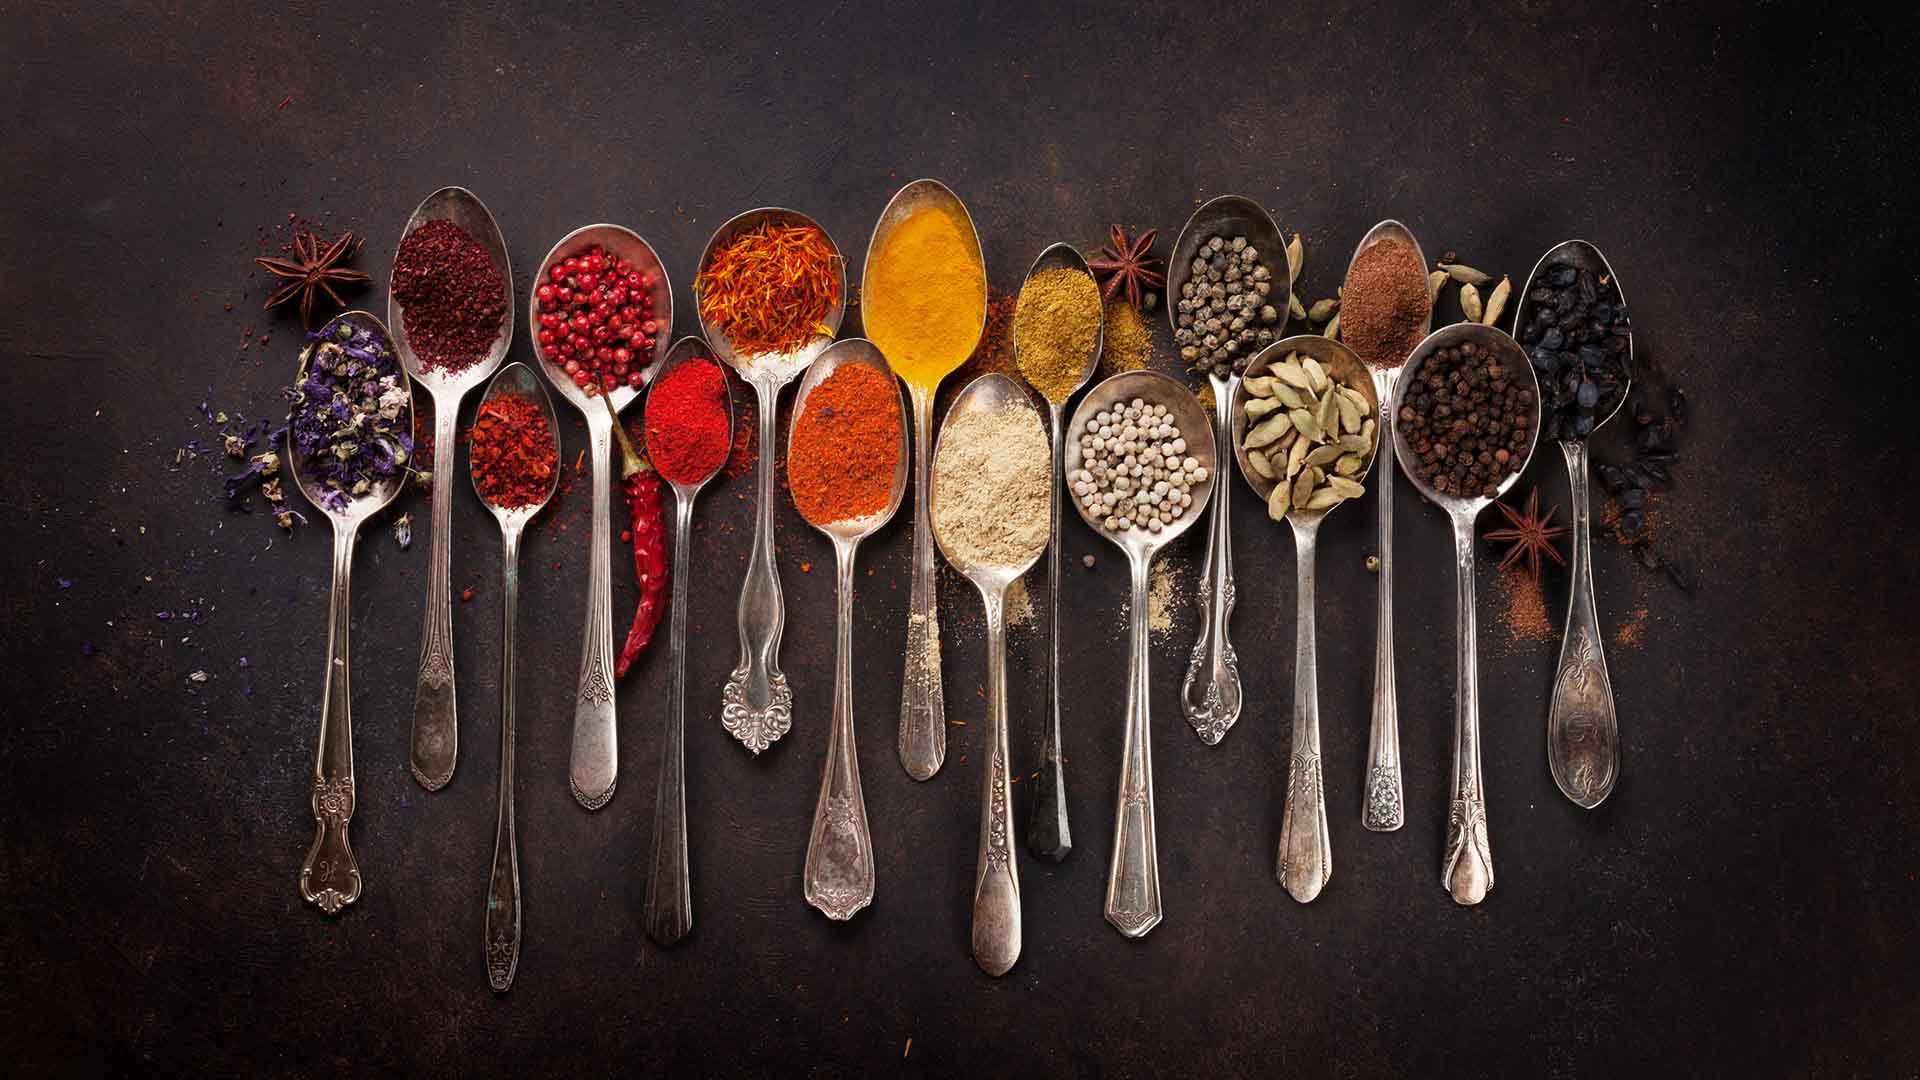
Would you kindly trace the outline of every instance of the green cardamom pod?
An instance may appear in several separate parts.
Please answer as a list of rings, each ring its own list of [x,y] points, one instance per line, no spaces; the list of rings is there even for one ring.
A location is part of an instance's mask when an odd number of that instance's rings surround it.
[[[1446,270],[1435,270],[1428,275],[1428,289],[1430,305],[1437,301],[1437,296],[1440,289],[1450,278]]]
[[[1332,319],[1326,326],[1322,332],[1324,336],[1330,339],[1337,340],[1339,335],[1339,327],[1340,317],[1337,312]]]
[[[1289,312],[1291,317],[1298,320],[1304,321],[1308,318],[1308,314],[1299,297],[1294,294],[1289,294]]]
[[[1464,264],[1443,264],[1438,264],[1440,269],[1445,270],[1454,281],[1477,286],[1486,284],[1491,281],[1490,275]]]
[[[1469,322],[1479,322],[1483,313],[1481,300],[1478,290],[1475,285],[1469,283],[1461,285],[1460,300],[1462,311]]]
[[[1328,298],[1317,301],[1308,312],[1308,317],[1312,322],[1321,323],[1327,322],[1339,309],[1340,301],[1333,298]]]
[[[1503,275],[1500,281],[1493,291],[1485,306],[1485,311],[1481,320],[1484,325],[1495,325],[1507,302],[1511,291],[1509,276]]]
[[[1300,234],[1296,232],[1287,245],[1286,250],[1289,272],[1288,284],[1290,289],[1296,280],[1302,268],[1304,256],[1302,240]]]

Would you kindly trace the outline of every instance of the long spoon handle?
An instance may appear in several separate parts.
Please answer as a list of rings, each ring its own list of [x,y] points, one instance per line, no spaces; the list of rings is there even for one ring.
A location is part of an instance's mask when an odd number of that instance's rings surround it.
[[[509,990],[517,970],[521,941],[521,906],[514,796],[514,752],[517,699],[515,650],[519,577],[520,525],[514,524],[503,530],[503,599],[501,697],[501,748],[495,848],[490,872],[484,930],[485,960],[491,988],[497,993]]]
[[[1456,559],[1457,638],[1456,719],[1447,839],[1441,881],[1457,904],[1469,905],[1481,902],[1494,883],[1481,770],[1475,600],[1474,523],[1471,515],[1462,514],[1453,519]]]
[[[1230,501],[1228,485],[1216,483],[1209,520],[1209,533],[1201,586],[1196,595],[1201,627],[1182,686],[1181,700],[1184,713],[1200,739],[1208,745],[1218,744],[1238,719],[1243,701],[1236,654],[1229,638],[1229,624],[1236,597],[1231,554]],[[1212,383],[1215,397],[1214,432],[1216,446],[1230,446],[1233,380]]]
[[[610,576],[611,521],[612,419],[604,410],[586,412],[590,438],[592,501],[592,536],[589,554],[589,581],[582,654],[576,698],[570,768],[570,786],[576,800],[587,809],[599,809],[612,798],[617,778],[617,736],[613,681],[612,614]]]
[[[1017,962],[1023,942],[1020,878],[1013,848],[1006,673],[1005,593],[983,590],[987,623],[987,688],[990,752],[989,768],[984,771],[976,879],[972,907],[972,951],[977,963],[988,975],[1002,976]]]
[[[916,780],[928,780],[941,768],[946,751],[946,740],[933,541],[929,505],[933,402],[930,390],[910,383],[910,392],[914,413],[914,520],[910,601],[898,749],[903,768]]]
[[[1147,558],[1130,556],[1131,586],[1127,706],[1122,768],[1115,812],[1114,846],[1109,869],[1105,907],[1105,918],[1126,937],[1140,938],[1160,922],[1163,916],[1158,871],[1150,739],[1150,701],[1147,618]]]
[[[1047,713],[1041,759],[1032,802],[1027,839],[1028,847],[1035,855],[1057,863],[1065,859],[1073,848],[1066,796],[1060,694],[1060,648],[1059,600],[1061,571],[1062,469],[1061,406],[1049,403],[1049,413],[1052,454],[1052,476],[1048,557],[1046,616],[1049,635],[1049,660],[1047,670]]]
[[[453,775],[457,754],[457,722],[450,586],[451,511],[459,398],[453,395],[450,400],[435,398],[435,450],[433,470],[431,535],[427,592],[411,739],[410,769],[417,782],[429,792],[445,787]]]
[[[667,718],[664,735],[652,841],[652,865],[644,911],[645,930],[656,943],[665,946],[679,942],[690,932],[692,920],[685,783],[685,699],[688,605],[689,551],[694,494],[676,491],[670,618],[670,665]]]
[[[737,617],[741,657],[723,689],[722,725],[756,756],[792,728],[792,694],[787,679],[778,667],[778,651],[784,627],[784,603],[774,555],[774,466],[778,384],[756,379],[759,458],[756,473],[756,523],[752,549],[738,605]]]
[[[834,705],[821,787],[813,819],[803,875],[803,891],[808,902],[834,920],[846,920],[872,902],[875,886],[875,873],[868,820],[861,785],[852,718],[851,667],[855,542],[836,539],[837,585],[837,628]]]
[[[1588,455],[1585,441],[1560,442],[1568,466],[1573,510],[1572,594],[1551,701],[1547,733],[1550,770],[1561,791],[1576,804],[1589,810],[1598,806],[1612,791],[1619,774],[1618,723],[1594,596],[1591,557]]]
[[[316,831],[300,873],[301,896],[331,916],[360,896],[363,881],[348,842],[348,826],[354,812],[356,792],[350,716],[350,578],[356,525],[335,520],[332,578],[319,738],[312,781],[311,802]]]
[[[1383,449],[1376,470],[1378,514],[1378,600],[1375,677],[1372,697],[1367,771],[1363,792],[1362,826],[1373,831],[1394,831],[1404,825],[1404,799],[1399,747],[1394,637],[1393,573],[1393,482],[1396,465],[1391,449],[1392,399],[1398,373],[1396,369],[1373,373],[1380,406],[1376,439]]]
[[[1318,520],[1294,523],[1297,552],[1297,638],[1291,757],[1276,876],[1295,900],[1303,903],[1315,900],[1331,876],[1331,849],[1322,774],[1317,687],[1317,637],[1315,621],[1315,563]]]

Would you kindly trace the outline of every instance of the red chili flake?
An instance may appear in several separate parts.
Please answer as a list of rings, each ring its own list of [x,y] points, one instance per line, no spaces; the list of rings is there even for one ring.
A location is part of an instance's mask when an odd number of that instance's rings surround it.
[[[555,468],[555,438],[544,409],[528,398],[507,394],[484,401],[476,412],[475,422],[468,434],[472,472],[480,494],[491,505],[505,509],[523,508],[543,501],[553,483]]]
[[[462,589],[461,596],[461,600],[463,603],[472,601],[474,594],[474,589],[470,586]]]

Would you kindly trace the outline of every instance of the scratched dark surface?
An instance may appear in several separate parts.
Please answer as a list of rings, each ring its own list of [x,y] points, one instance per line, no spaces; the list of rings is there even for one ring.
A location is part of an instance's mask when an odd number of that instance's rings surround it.
[[[1914,1075],[1920,1002],[1916,693],[1913,314],[1914,21],[1825,7],[1438,4],[1036,13],[1006,4],[948,16],[846,6],[628,12],[593,4],[377,16],[318,6],[105,5],[79,18],[3,5],[0,392],[14,417],[0,466],[7,736],[0,740],[0,1049],[26,1075],[201,1071],[211,1074],[493,1073],[1153,1075],[1623,1075],[1685,1061],[1712,1075]],[[865,546],[857,603],[855,715],[879,872],[877,903],[846,926],[805,905],[798,880],[824,746],[831,682],[831,549],[777,496],[795,730],[756,760],[717,724],[753,504],[747,479],[720,482],[700,503],[689,671],[694,934],[665,952],[640,932],[667,659],[658,647],[620,689],[620,791],[598,814],[575,806],[564,784],[588,531],[584,477],[525,549],[519,803],[527,945],[510,995],[486,990],[480,926],[496,799],[499,544],[461,469],[454,518],[462,749],[452,786],[429,797],[404,764],[426,563],[427,499],[407,496],[419,539],[402,552],[384,516],[363,534],[352,605],[361,901],[331,919],[300,902],[329,571],[324,525],[283,537],[264,514],[229,515],[213,501],[224,459],[173,460],[178,445],[213,435],[197,409],[271,412],[296,360],[290,318],[263,315],[251,259],[293,212],[366,234],[364,305],[385,313],[385,269],[411,206],[443,183],[475,188],[507,233],[519,291],[547,246],[576,224],[618,220],[648,236],[669,263],[687,332],[693,262],[715,224],[757,203],[806,209],[858,260],[883,201],[916,175],[945,178],[969,203],[1002,288],[1051,240],[1097,241],[1111,219],[1176,231],[1200,197],[1245,192],[1306,239],[1305,299],[1331,294],[1355,240],[1381,216],[1408,220],[1427,247],[1520,279],[1545,247],[1574,234],[1599,242],[1622,277],[1644,349],[1688,386],[1696,413],[1659,534],[1700,578],[1686,597],[1604,540],[1594,556],[1624,739],[1624,780],[1601,810],[1582,812],[1556,793],[1544,761],[1543,722],[1556,641],[1514,641],[1500,623],[1492,564],[1479,566],[1485,760],[1497,887],[1478,910],[1457,909],[1438,885],[1454,683],[1453,580],[1445,519],[1398,484],[1398,655],[1409,824],[1395,835],[1363,832],[1358,809],[1374,639],[1373,498],[1331,517],[1320,539],[1320,686],[1335,873],[1318,903],[1296,905],[1273,880],[1293,675],[1292,544],[1233,479],[1247,714],[1220,747],[1203,747],[1179,720],[1175,690],[1195,628],[1185,591],[1151,665],[1165,924],[1133,943],[1101,921],[1124,692],[1124,560],[1070,515],[1064,537],[1068,770],[1077,850],[1059,867],[1023,858],[1026,952],[1005,980],[981,976],[967,952],[984,718],[981,616],[972,589],[943,574],[950,760],[930,784],[908,780],[893,755],[908,570],[907,514]],[[1017,769],[1036,758],[1044,636],[1016,629],[1011,665]],[[1524,480],[1564,505],[1566,473],[1549,447]],[[1197,533],[1167,556],[1183,587],[1197,577]],[[618,618],[634,600],[630,563],[615,560]],[[1567,577],[1550,572],[1548,614],[1559,622]]]

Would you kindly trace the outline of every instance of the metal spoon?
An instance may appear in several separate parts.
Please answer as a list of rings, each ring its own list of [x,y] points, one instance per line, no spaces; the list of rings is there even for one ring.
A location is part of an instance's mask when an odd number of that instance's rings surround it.
[[[1397,722],[1397,686],[1395,669],[1392,584],[1393,550],[1393,462],[1389,457],[1376,477],[1379,551],[1375,681],[1373,690],[1367,769],[1363,792],[1362,825],[1371,831],[1395,831],[1404,824],[1404,801]],[[1391,405],[1402,368],[1368,365],[1378,413],[1376,448],[1390,438],[1394,419]],[[1361,254],[1375,244],[1388,239],[1398,240],[1412,248],[1416,269],[1426,269],[1423,251],[1408,227],[1392,218],[1374,225],[1360,241],[1349,263],[1348,278]],[[1426,330],[1431,331],[1432,303],[1429,298]]]
[[[1164,917],[1158,874],[1150,738],[1150,692],[1147,619],[1147,583],[1150,561],[1158,551],[1190,527],[1218,484],[1218,454],[1208,416],[1185,385],[1161,373],[1141,370],[1112,375],[1089,391],[1073,414],[1066,441],[1065,466],[1069,475],[1080,467],[1082,456],[1077,433],[1085,431],[1087,421],[1099,412],[1138,397],[1149,405],[1165,404],[1188,445],[1187,453],[1207,470],[1207,479],[1191,491],[1192,507],[1158,534],[1139,529],[1112,534],[1076,499],[1070,500],[1088,525],[1126,553],[1131,571],[1130,625],[1126,727],[1121,778],[1117,795],[1113,850],[1108,875],[1105,916],[1125,937],[1141,937]]]
[[[517,969],[521,939],[521,910],[514,793],[514,749],[517,708],[516,641],[520,541],[525,526],[552,499],[559,477],[560,441],[551,398],[530,367],[517,362],[504,367],[488,385],[482,404],[510,396],[535,403],[545,418],[552,437],[550,456],[554,466],[545,489],[537,501],[521,507],[505,508],[489,501],[481,490],[478,476],[470,474],[476,494],[498,520],[502,536],[503,609],[501,667],[501,751],[495,848],[489,877],[484,936],[486,965],[492,990],[503,993],[510,987]]]
[[[1439,494],[1417,473],[1415,455],[1397,426],[1392,434],[1396,457],[1419,493],[1450,516],[1454,534],[1456,562],[1457,636],[1456,719],[1448,833],[1441,880],[1457,904],[1478,904],[1494,884],[1481,768],[1475,599],[1474,522],[1494,498]],[[1492,327],[1470,323],[1448,325],[1429,335],[1412,353],[1390,408],[1397,415],[1410,386],[1418,385],[1417,371],[1437,349],[1471,343],[1501,361],[1508,376],[1535,390],[1529,444],[1495,494],[1504,494],[1525,470],[1537,442],[1540,416],[1537,385],[1525,354],[1508,335]]]
[[[390,292],[388,317],[400,361],[414,381],[427,389],[434,403],[436,453],[433,467],[431,540],[426,603],[411,739],[410,768],[415,779],[428,791],[437,791],[451,781],[457,757],[457,718],[451,618],[450,561],[452,496],[458,416],[463,396],[493,373],[507,354],[513,331],[512,273],[502,234],[493,216],[472,192],[453,185],[434,192],[417,206],[403,228],[402,239],[431,220],[450,220],[483,245],[502,281],[505,307],[498,332],[486,356],[457,373],[425,366],[410,344],[402,307]]]
[[[845,262],[825,230],[807,216],[786,208],[758,208],[737,215],[716,229],[703,252],[699,266],[704,271],[718,250],[742,233],[770,222],[781,226],[812,226],[833,250],[840,271],[831,308],[822,321],[828,333],[816,336],[789,353],[739,354],[724,329],[700,317],[701,330],[717,356],[735,369],[756,391],[759,457],[756,475],[756,527],[747,573],[742,586],[737,617],[742,657],[723,688],[722,725],[756,756],[784,735],[792,724],[792,692],[777,662],[785,611],[774,554],[774,440],[779,392],[829,346],[844,317],[846,295]]]
[[[1569,472],[1573,540],[1571,598],[1549,711],[1547,738],[1549,766],[1557,786],[1571,800],[1585,809],[1594,809],[1609,796],[1619,776],[1618,722],[1594,595],[1591,559],[1588,441],[1583,437],[1558,440]],[[1514,327],[1517,335],[1533,315],[1530,295],[1544,270],[1554,262],[1565,262],[1611,282],[1625,302],[1618,278],[1599,250],[1587,241],[1575,239],[1560,243],[1546,252],[1530,273],[1516,309]],[[1632,388],[1629,380],[1613,409],[1594,426],[1595,432],[1618,414]],[[1632,371],[1632,337],[1627,338],[1627,371]]]
[[[1034,793],[1026,844],[1035,855],[1056,862],[1063,861],[1073,848],[1065,791],[1059,677],[1059,591],[1061,576],[1061,499],[1050,500],[1048,559],[1047,623],[1049,627],[1048,712],[1040,767]],[[1041,252],[1027,274],[1029,280],[1043,271],[1064,268],[1092,276],[1084,256],[1069,244],[1055,243]],[[1062,427],[1064,400],[1057,403],[1045,398],[1051,453],[1051,490],[1057,492],[1062,486]],[[1076,382],[1066,399],[1085,385],[1097,368],[1103,346],[1105,316]],[[1012,342],[1016,365],[1021,347],[1016,322]]]
[[[1238,719],[1243,701],[1235,652],[1227,634],[1236,595],[1232,571],[1229,492],[1221,485],[1219,499],[1212,505],[1202,587],[1195,592],[1201,627],[1182,686],[1182,710],[1202,742],[1216,745]],[[1284,335],[1291,290],[1285,278],[1285,241],[1277,225],[1258,203],[1241,195],[1217,196],[1194,211],[1176,241],[1168,267],[1167,309],[1170,323],[1178,330],[1178,303],[1182,288],[1192,276],[1191,264],[1201,243],[1210,236],[1244,236],[1260,253],[1264,266],[1281,271],[1273,278],[1277,294],[1267,298],[1281,315],[1273,333]],[[1211,371],[1208,377],[1215,403],[1211,424],[1215,446],[1227,441],[1232,420],[1230,409],[1243,377],[1230,371]]]
[[[1317,640],[1315,616],[1315,562],[1317,530],[1332,508],[1311,510],[1295,505],[1286,516],[1295,536],[1297,552],[1297,630],[1295,687],[1289,775],[1276,875],[1293,898],[1304,903],[1315,899],[1331,877],[1331,852],[1322,774],[1317,687]],[[1365,365],[1347,345],[1321,335],[1305,334],[1279,340],[1262,351],[1246,369],[1249,376],[1265,375],[1270,366],[1296,353],[1320,363],[1334,383],[1352,386],[1368,399],[1370,412],[1377,413],[1380,407]],[[1276,486],[1251,467],[1242,443],[1248,430],[1245,409],[1248,394],[1242,383],[1232,401],[1231,444],[1243,479],[1265,501]],[[1379,448],[1378,435],[1355,479],[1366,476]]]
[[[690,932],[692,919],[685,786],[685,686],[691,525],[695,501],[700,491],[725,464],[724,459],[704,475],[683,483],[660,476],[675,492],[675,512],[672,551],[668,709],[654,822],[651,869],[644,912],[646,931],[655,942],[666,947],[680,941]],[[649,396],[675,369],[690,363],[718,364],[710,358],[712,350],[702,338],[692,335],[679,338],[657,369],[649,386]],[[734,431],[731,394],[723,394],[727,432]],[[652,446],[654,428],[644,429],[650,459],[659,459]],[[624,432],[615,427],[623,443],[627,441]]]
[[[404,474],[381,482],[364,494],[348,495],[345,509],[331,510],[319,497],[321,486],[309,476],[311,464],[298,453],[290,434],[287,461],[296,485],[307,499],[326,514],[334,534],[332,577],[319,737],[313,776],[311,803],[315,819],[315,835],[300,872],[301,896],[331,916],[360,897],[363,881],[348,842],[348,825],[355,809],[356,795],[350,714],[350,578],[354,543],[360,524],[389,504],[404,486]],[[323,335],[344,322],[375,332],[393,348],[386,326],[375,316],[356,309],[337,316],[322,327]],[[296,384],[304,380],[315,342],[302,350]],[[413,409],[412,383],[401,368],[400,381],[407,388],[409,416]]]
[[[862,337],[833,342],[809,367],[798,388],[794,410],[795,424],[790,426],[788,461],[793,461],[792,439],[811,392],[844,364],[862,364],[884,374],[894,384],[900,425],[896,460],[887,507],[863,518],[826,522],[807,520],[834,543],[837,567],[837,626],[834,706],[821,787],[812,821],[803,875],[803,891],[808,902],[832,919],[844,921],[873,902],[876,878],[868,820],[861,785],[852,716],[851,669],[855,555],[860,542],[894,517],[906,489],[908,450],[903,393],[878,348]]]
[[[628,385],[609,392],[589,395],[559,365],[546,358],[538,342],[539,313],[536,289],[548,280],[551,266],[596,244],[653,278],[650,290],[660,331],[654,337],[653,356],[642,370],[644,382],[666,352],[673,321],[672,291],[665,268],[651,246],[636,233],[618,225],[598,224],[578,228],[561,239],[543,259],[529,289],[529,331],[542,371],[563,397],[582,413],[590,435],[592,535],[589,553],[589,578],[582,657],[576,696],[569,780],[575,799],[588,810],[602,808],[612,797],[617,779],[617,734],[613,679],[614,653],[610,579],[613,416],[633,401],[640,391]]]
[[[947,537],[941,536],[936,523],[934,534],[944,558],[979,589],[985,609],[987,628],[987,693],[991,760],[983,775],[982,809],[972,913],[972,951],[977,963],[988,975],[1002,976],[1016,963],[1022,947],[1021,893],[1017,861],[1010,843],[1012,827],[1006,676],[1005,595],[1011,584],[1034,566],[1042,552],[1038,549],[1016,565],[973,564],[957,553]],[[994,413],[1009,408],[1034,408],[1023,389],[1005,374],[989,373],[970,382],[957,397],[941,423],[941,447],[959,417],[970,414]],[[1058,482],[1049,482],[1049,504],[1057,503]],[[936,481],[930,492],[935,503],[946,494]],[[1057,512],[1049,518],[1057,526]]]
[[[929,508],[929,465],[932,449],[932,413],[937,384],[925,386],[906,381],[914,416],[914,508],[913,563],[898,750],[903,767],[915,780],[929,780],[943,764],[946,748],[946,726],[940,663],[940,641]],[[984,267],[978,236],[966,207],[951,189],[935,179],[919,179],[900,189],[884,208],[872,232],[863,269],[863,294],[870,309],[873,293],[865,280],[886,240],[897,226],[920,211],[945,209],[972,239],[978,262]],[[966,354],[952,358],[951,370],[962,365],[974,348],[970,346]],[[984,272],[980,299],[984,332],[986,299]]]

